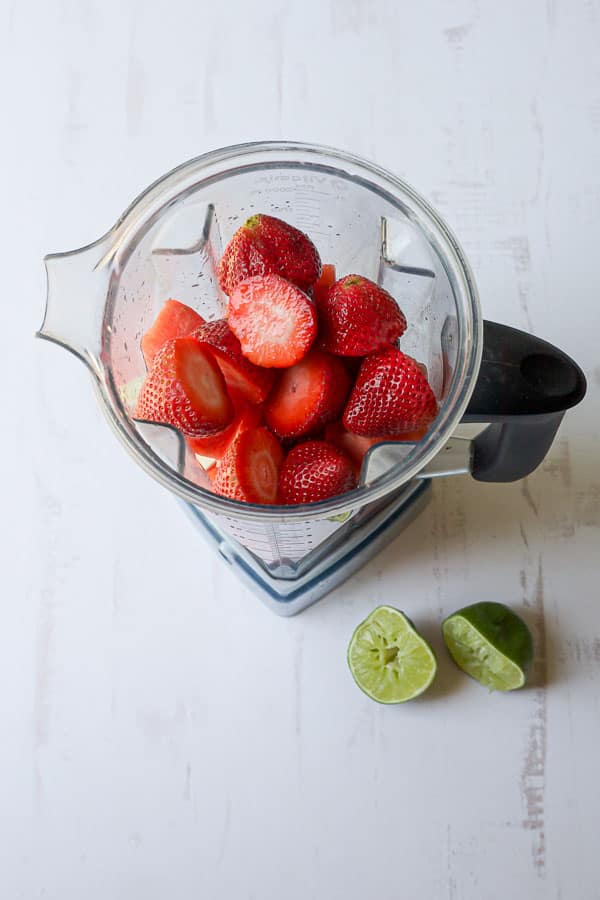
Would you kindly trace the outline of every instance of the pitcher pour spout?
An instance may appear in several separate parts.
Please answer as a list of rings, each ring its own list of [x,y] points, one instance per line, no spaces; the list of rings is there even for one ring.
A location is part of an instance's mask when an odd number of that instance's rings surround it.
[[[93,243],[77,250],[47,255],[44,259],[47,276],[47,296],[43,321],[35,337],[53,342],[74,354],[99,378],[101,372],[102,322],[109,281],[110,265],[106,264],[112,242],[112,232]]]

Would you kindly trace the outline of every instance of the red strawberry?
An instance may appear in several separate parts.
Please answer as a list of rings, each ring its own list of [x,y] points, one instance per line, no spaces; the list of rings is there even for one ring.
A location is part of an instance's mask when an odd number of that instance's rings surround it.
[[[352,382],[342,362],[335,357],[318,350],[311,350],[302,360],[281,373],[265,406],[265,422],[280,439],[290,439],[313,433],[326,424],[333,421],[340,416]]]
[[[349,275],[337,281],[317,302],[319,317],[319,346],[327,351],[344,356],[364,356],[393,344],[405,332],[407,325],[406,320],[393,297],[381,287],[368,279],[358,275]]]
[[[227,450],[236,437],[244,431],[258,426],[262,417],[262,410],[256,406],[249,405],[240,409],[236,414],[232,422],[222,430],[211,436],[196,438],[188,437],[187,442],[191,450],[196,454],[202,457],[219,460],[224,456]]]
[[[281,468],[279,480],[279,502],[285,504],[306,503],[325,499],[348,491],[356,487],[356,478],[351,461],[342,451],[323,441],[309,441],[298,445],[289,452]]]
[[[256,404],[264,401],[272,388],[276,375],[272,370],[259,367],[250,362],[243,354],[239,341],[225,320],[223,319],[207,323],[193,333],[197,340],[207,343],[220,368],[225,379],[230,396],[234,399]]]
[[[218,466],[216,477],[213,483],[215,492],[231,499],[254,503],[271,504],[276,503],[279,471],[284,456],[282,448],[278,441],[266,427],[260,427],[243,431],[232,444]]]
[[[336,272],[335,265],[331,264],[323,264],[321,274],[318,280],[314,285],[313,292],[313,297],[317,303],[324,297],[329,289],[336,282]]]
[[[221,430],[231,422],[234,412],[221,371],[211,354],[191,336],[168,341],[157,355],[140,391],[135,414],[136,418],[174,426],[189,436],[207,436]]]
[[[230,296],[238,283],[250,277],[277,274],[303,289],[307,289],[317,281],[321,272],[321,264],[319,254],[311,240],[302,232],[279,219],[263,214],[258,214],[249,218],[243,226],[236,231],[227,246],[218,267],[218,278],[224,292]]]
[[[335,423],[327,426],[325,433],[325,440],[337,447],[347,454],[359,472],[365,455],[369,449],[384,440],[398,441],[415,443],[421,440],[425,433],[424,429],[412,432],[407,432],[397,437],[390,438],[372,437],[363,436],[347,431],[341,423]]]
[[[437,402],[432,390],[415,361],[396,348],[390,348],[384,351],[367,357],[362,364],[345,409],[343,421],[345,427],[356,434],[377,437],[390,437],[427,428],[437,413]]]
[[[141,340],[141,347],[148,370],[151,368],[154,358],[167,341],[188,335],[205,323],[204,319],[190,307],[174,299],[170,299],[165,302],[153,324],[143,336]]]
[[[227,317],[230,327],[239,340],[244,356],[257,366],[283,368],[293,365],[306,355],[316,335],[317,323],[316,309],[313,303],[300,289],[277,275],[250,277],[237,285],[229,300]]]

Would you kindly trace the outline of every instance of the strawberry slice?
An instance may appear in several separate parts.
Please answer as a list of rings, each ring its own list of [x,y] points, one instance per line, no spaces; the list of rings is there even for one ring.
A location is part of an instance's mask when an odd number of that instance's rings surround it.
[[[146,331],[141,340],[141,347],[148,370],[150,369],[156,355],[166,342],[173,339],[189,335],[196,329],[203,325],[205,321],[197,312],[188,306],[174,299],[169,299],[163,305],[152,326]]]
[[[193,333],[196,339],[209,345],[210,350],[223,374],[230,395],[235,402],[261,403],[265,400],[273,385],[276,375],[273,370],[256,366],[243,355],[240,343],[226,321],[222,319],[207,323]]]
[[[281,373],[265,406],[265,422],[280,439],[291,439],[314,433],[340,416],[352,383],[349,375],[340,359],[318,350],[311,350],[302,360]]]
[[[365,356],[393,344],[405,332],[407,325],[406,320],[394,298],[379,285],[359,275],[349,275],[337,281],[317,302],[319,317],[319,346],[323,349],[342,356]]]
[[[197,342],[194,337],[189,336],[168,341],[156,356],[139,394],[135,415],[138,419],[175,426],[188,436],[207,436],[221,430],[231,422],[234,414],[233,406],[228,394],[223,376],[215,360],[205,347]]]
[[[213,435],[196,438],[188,437],[187,442],[191,450],[200,457],[220,460],[224,456],[232,442],[244,431],[259,426],[262,416],[262,410],[256,406],[248,405],[238,410],[232,422],[222,430]]]
[[[320,277],[314,285],[313,292],[313,296],[317,304],[326,295],[329,289],[336,282],[336,269],[334,264],[323,264]]]
[[[284,454],[280,444],[271,432],[265,426],[244,431],[236,438],[219,464],[213,485],[215,492],[230,499],[239,500],[252,503],[273,504],[277,499],[278,477]]]
[[[370,448],[385,440],[415,443],[421,440],[426,433],[425,429],[412,432],[407,432],[397,437],[385,438],[363,436],[347,431],[339,421],[327,426],[325,433],[325,440],[337,447],[347,454],[359,473],[364,457]]]
[[[291,366],[306,355],[315,337],[317,328],[316,308],[310,299],[300,289],[276,274],[248,278],[237,285],[229,300],[227,317],[231,329],[240,341],[243,355],[257,366],[283,368]]]
[[[375,437],[393,437],[427,428],[437,413],[437,404],[435,396],[417,363],[396,348],[390,348],[382,352],[367,357],[362,364],[344,411],[343,422],[346,429],[360,435]]]
[[[250,277],[276,274],[305,290],[311,287],[318,280],[321,270],[320,256],[314,245],[307,235],[280,219],[262,214],[256,214],[248,219],[235,233],[228,244],[218,267],[218,276],[221,288],[229,296],[240,282]]]
[[[325,441],[308,441],[298,445],[289,452],[281,468],[279,480],[279,502],[285,504],[306,503],[325,499],[343,493],[356,487],[357,481],[352,463],[345,453]]]

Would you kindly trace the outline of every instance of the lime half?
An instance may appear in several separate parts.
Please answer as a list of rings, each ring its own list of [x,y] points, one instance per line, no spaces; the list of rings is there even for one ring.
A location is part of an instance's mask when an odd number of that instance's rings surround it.
[[[436,659],[429,645],[417,632],[408,618],[401,612],[389,606],[378,606],[356,629],[348,647],[348,663],[352,674],[359,687],[372,699],[385,704],[401,703],[413,699],[425,691],[433,681],[437,668]]]
[[[492,602],[480,602],[464,608],[449,616],[442,624],[443,637],[452,658],[461,669],[491,690],[508,691],[523,687],[533,655],[533,643],[529,628],[519,616],[503,604]]]

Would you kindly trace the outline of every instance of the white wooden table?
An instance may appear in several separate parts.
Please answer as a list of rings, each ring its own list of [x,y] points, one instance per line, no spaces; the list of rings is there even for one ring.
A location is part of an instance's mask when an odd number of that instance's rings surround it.
[[[350,0],[245,3],[5,0],[1,12],[3,211],[3,613],[0,682],[2,692],[0,890],[5,900],[197,900],[309,900],[452,898],[456,900],[593,900],[598,897],[600,714],[600,278],[600,3],[596,0],[533,0],[529,2]],[[523,484],[484,486],[464,477],[439,482],[432,505],[402,538],[334,594],[296,619],[280,620],[264,609],[205,548],[170,497],[132,464],[105,425],[83,367],[56,347],[32,341],[44,304],[43,253],[77,247],[101,235],[142,187],[182,160],[227,143],[281,136],[353,149],[402,175],[436,205],[460,237],[477,274],[485,316],[537,332],[575,356],[589,374],[589,398],[567,418],[547,462]],[[346,668],[345,649],[354,626],[380,601],[402,606],[431,640],[440,658],[438,681],[426,697],[405,707],[380,709],[357,690]],[[453,668],[440,641],[439,622],[450,610],[479,599],[502,600],[520,610],[536,634],[537,662],[533,686],[516,695],[492,696]]]

